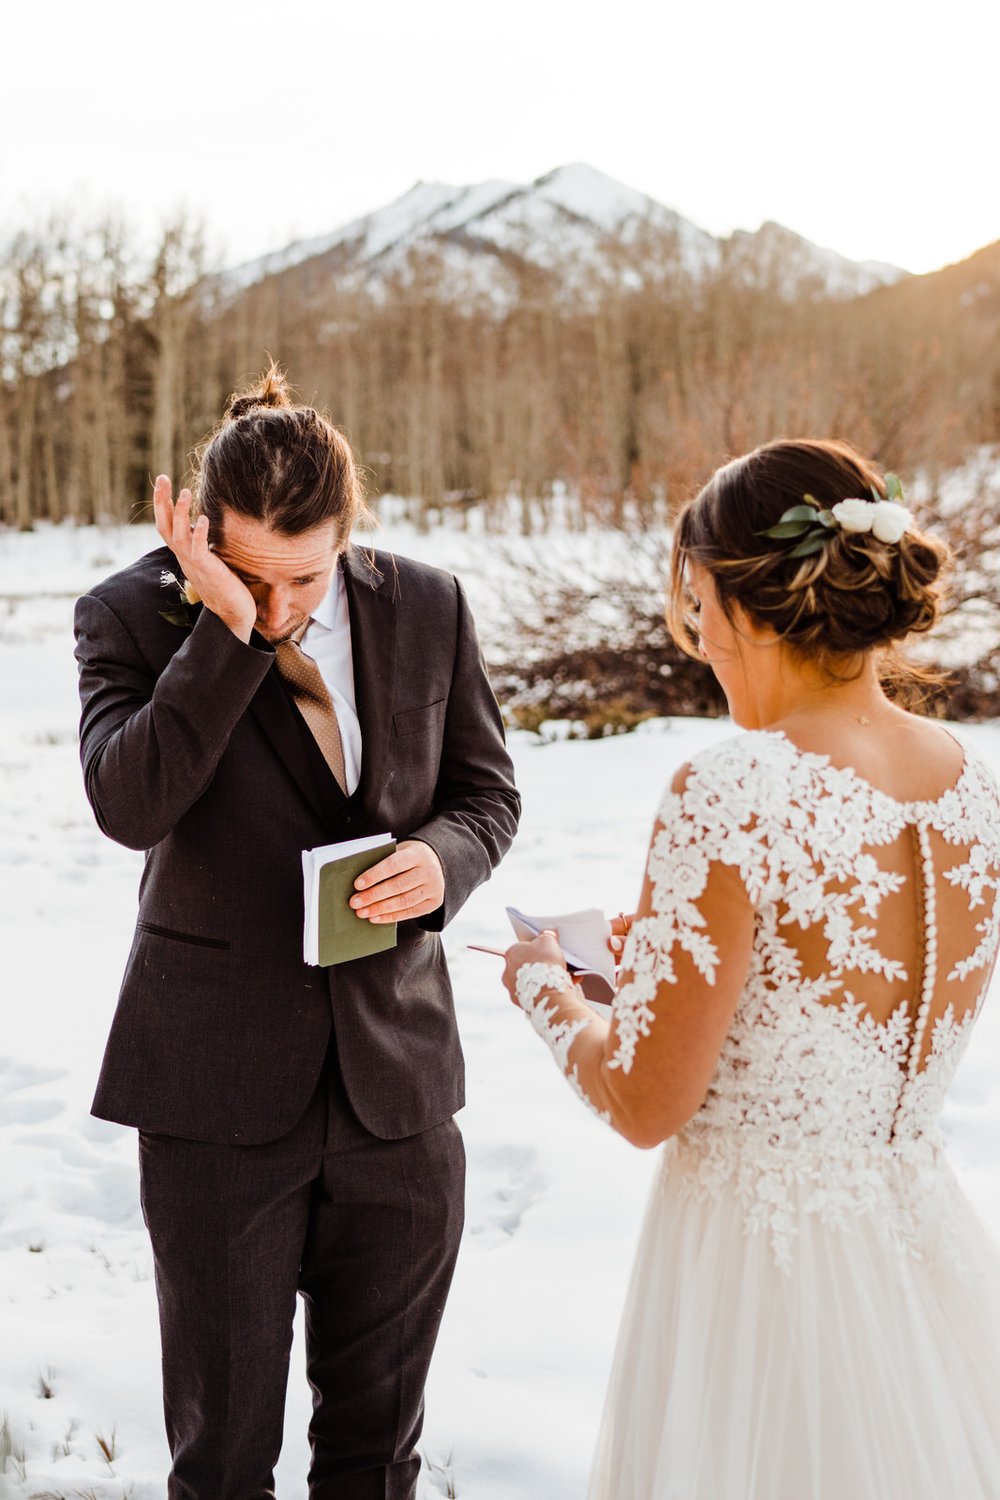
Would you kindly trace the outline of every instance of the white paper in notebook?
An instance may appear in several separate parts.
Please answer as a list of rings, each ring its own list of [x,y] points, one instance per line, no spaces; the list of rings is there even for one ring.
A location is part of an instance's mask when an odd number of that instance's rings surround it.
[[[611,930],[610,923],[602,911],[592,908],[560,915],[528,915],[512,907],[505,907],[506,913],[517,936],[523,940],[529,940],[544,930],[555,930],[568,966],[588,1002],[599,1007],[609,1007],[616,992],[616,979],[614,959],[608,946]]]
[[[396,848],[391,834],[386,833],[340,842],[302,851],[304,898],[303,956],[305,964],[326,966],[373,954],[396,945],[396,923],[375,924],[357,917],[349,905],[357,875]]]

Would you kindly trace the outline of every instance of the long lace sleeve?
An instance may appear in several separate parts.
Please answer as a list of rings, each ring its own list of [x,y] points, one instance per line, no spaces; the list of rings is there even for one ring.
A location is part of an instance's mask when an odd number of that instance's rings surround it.
[[[596,1104],[581,1083],[577,1064],[570,1061],[569,1052],[575,1040],[592,1026],[606,1032],[607,1026],[581,998],[566,969],[551,963],[527,963],[518,970],[516,988],[518,1002],[529,1017],[533,1027],[549,1047],[557,1064],[578,1097],[607,1123],[614,1124],[610,1112]]]
[[[555,965],[528,964],[517,973],[517,997],[571,1085],[598,1114],[638,1145],[654,1145],[679,1129],[701,1105],[750,964],[754,914],[752,892],[760,887],[760,840],[751,837],[752,809],[738,782],[695,764],[681,769],[660,805],[651,841],[636,920],[627,941],[610,1023],[596,1014],[579,995],[565,970]]]

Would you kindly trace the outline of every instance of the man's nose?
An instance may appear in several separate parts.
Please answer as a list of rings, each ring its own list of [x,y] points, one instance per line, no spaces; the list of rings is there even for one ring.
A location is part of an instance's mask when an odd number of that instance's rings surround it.
[[[288,606],[287,596],[284,591],[276,589],[269,589],[262,597],[258,606],[260,618],[266,625],[273,626],[281,624],[287,616]]]

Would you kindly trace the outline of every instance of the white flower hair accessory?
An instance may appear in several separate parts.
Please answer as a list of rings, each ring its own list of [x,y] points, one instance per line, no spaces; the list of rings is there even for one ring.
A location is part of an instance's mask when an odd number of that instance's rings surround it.
[[[757,535],[774,540],[794,540],[797,544],[787,553],[789,557],[803,557],[820,551],[837,530],[855,534],[873,533],[877,540],[894,545],[912,528],[913,516],[905,504],[902,484],[895,474],[885,474],[886,498],[872,487],[872,499],[847,498],[826,509],[810,494],[803,495],[803,503],[786,510],[775,525]]]

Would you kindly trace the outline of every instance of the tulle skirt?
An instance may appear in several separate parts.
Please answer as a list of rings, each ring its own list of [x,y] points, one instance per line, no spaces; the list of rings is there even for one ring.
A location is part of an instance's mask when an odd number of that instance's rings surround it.
[[[723,1190],[703,1199],[673,1191],[670,1179],[655,1184],[632,1273],[587,1500],[1000,1500],[1000,1253],[963,1194],[951,1192],[949,1238],[961,1261],[903,1248],[879,1214],[858,1213],[838,1228],[805,1209],[805,1197],[791,1206],[795,1232],[789,1266],[781,1267],[766,1233],[748,1233],[736,1193]]]

